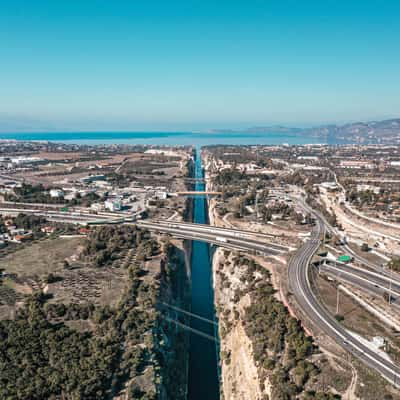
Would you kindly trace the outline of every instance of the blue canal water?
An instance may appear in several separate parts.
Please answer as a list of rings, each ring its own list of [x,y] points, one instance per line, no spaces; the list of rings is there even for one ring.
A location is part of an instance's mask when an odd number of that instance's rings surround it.
[[[215,400],[219,399],[219,386],[216,347],[215,343],[201,336],[191,333],[190,342],[189,365],[188,396],[188,400]],[[191,275],[192,293],[191,308],[193,313],[214,321],[214,296],[212,284],[212,269],[210,259],[210,249],[208,244],[197,241],[193,241],[191,265]],[[194,200],[194,222],[203,224],[208,222],[208,217],[206,211],[206,198],[197,196]],[[215,335],[214,328],[211,324],[192,318],[191,326],[210,335]],[[203,178],[203,173],[199,148],[196,152],[195,174],[196,178]],[[197,182],[195,189],[197,191],[204,191],[204,183]]]

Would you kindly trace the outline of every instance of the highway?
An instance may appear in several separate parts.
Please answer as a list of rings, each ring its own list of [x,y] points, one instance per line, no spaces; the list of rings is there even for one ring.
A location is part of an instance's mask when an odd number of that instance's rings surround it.
[[[177,229],[184,231],[203,233],[210,233],[214,235],[217,235],[235,239],[249,239],[254,240],[257,242],[264,243],[267,241],[269,245],[279,251],[286,252],[291,249],[287,246],[282,245],[275,243],[271,243],[270,240],[274,238],[271,235],[248,231],[228,228],[217,227],[208,225],[183,222],[174,222],[166,220],[142,220],[137,222],[137,224],[142,226],[152,228],[156,227],[162,229],[166,228]]]
[[[390,292],[393,298],[392,303],[397,306],[396,302],[400,297],[400,285],[394,282],[390,285],[389,279],[385,278],[381,280],[379,276],[364,274],[365,270],[364,269],[360,275],[357,267],[355,271],[351,268],[344,267],[342,266],[338,267],[334,265],[324,264],[319,266],[320,272],[321,272],[358,288],[375,296],[383,298],[384,294]]]
[[[397,282],[400,286],[400,275],[396,273],[389,271],[381,265],[376,264],[372,262],[361,256],[352,249],[346,241],[342,247],[349,254],[358,262],[363,265],[364,265],[379,274],[384,275],[390,278],[393,282]],[[303,209],[317,217],[322,221],[327,232],[334,235],[338,236],[342,236],[335,228],[331,226],[323,215],[319,212],[313,209],[307,204],[304,201],[300,200],[300,204]],[[366,270],[360,269],[354,273],[360,273]]]
[[[64,212],[59,210],[53,210],[29,208],[20,208],[0,207],[0,214],[5,215],[17,215],[21,213],[26,214],[31,214],[44,217],[51,221],[83,225],[92,224],[110,224],[117,223],[132,222],[135,217],[134,215],[128,215],[105,213],[93,214],[84,210],[68,211]]]
[[[371,262],[358,254],[349,246],[347,242],[342,246],[344,250],[352,256],[353,256],[355,260],[373,270],[379,273],[389,276],[388,272],[382,265],[378,265]],[[339,237],[344,236],[338,232],[338,230],[331,226],[323,215],[319,212],[313,209],[301,199],[296,199],[299,203],[302,208],[307,212],[315,216],[318,216],[323,223],[327,232],[328,232]],[[400,276],[396,276],[399,280],[400,283]],[[394,279],[396,274],[393,274],[393,279]]]
[[[392,289],[400,291],[400,281],[397,276],[398,275],[391,277],[384,274],[371,271],[363,268],[357,267],[351,264],[346,264],[335,261],[327,260],[329,265],[322,266],[324,268],[337,269],[338,271],[342,271],[350,275],[350,273],[360,279],[366,279],[374,284],[384,288],[384,287],[388,288],[391,284]]]
[[[153,231],[161,232],[170,234],[180,238],[192,240],[199,240],[218,245],[227,248],[243,251],[250,251],[255,254],[266,255],[279,255],[285,253],[290,250],[288,247],[274,243],[267,242],[263,239],[269,235],[253,234],[252,232],[213,227],[206,225],[199,225],[191,223],[178,222],[174,222],[158,220],[154,222],[145,220],[135,221],[135,216],[119,214],[109,214],[105,213],[100,215],[80,211],[76,212],[68,212],[23,208],[0,208],[0,213],[15,215],[21,213],[32,214],[44,217],[52,221],[77,224],[82,225],[104,225],[111,224],[136,223],[137,226]]]
[[[382,264],[378,263],[374,263],[361,256],[357,253],[346,243],[345,243],[343,247],[347,253],[351,255],[359,264],[364,265],[370,269],[381,275],[384,275],[391,278],[391,279],[400,283],[400,274],[391,270],[387,267],[386,262]]]
[[[371,262],[363,257],[359,255],[346,243],[343,246],[343,247],[349,255],[350,255],[358,262],[377,272],[381,273],[385,272],[382,266],[376,264]]]
[[[333,230],[322,216],[303,202],[302,206],[316,218],[316,224],[313,229],[310,239],[305,242],[289,260],[288,271],[289,286],[299,305],[313,326],[317,327],[339,344],[343,348],[351,353],[396,386],[400,386],[400,369],[390,361],[374,351],[346,330],[320,303],[313,292],[309,278],[310,261],[318,249],[321,243],[320,238],[325,229]],[[134,221],[134,216],[125,217],[117,214],[118,218],[111,215],[97,215],[79,212],[75,213],[43,210],[17,209],[0,209],[0,212],[31,213],[44,216],[50,219],[59,220],[80,224],[95,223],[106,224],[134,222],[140,227],[150,230],[170,234],[176,237],[194,240],[201,240],[226,248],[268,256],[285,254],[292,249],[282,245],[269,242],[271,238],[266,235],[246,231],[185,223],[166,221]],[[354,267],[346,275],[347,279],[354,279],[358,282],[368,283],[380,287],[388,284],[388,277]],[[400,283],[393,283],[393,291],[400,293]],[[99,217],[104,219],[99,221]]]
[[[181,222],[166,220],[156,220],[152,219],[151,222],[164,225],[168,224],[172,227],[179,227],[183,229],[193,230],[205,230],[209,231],[211,227],[215,232],[219,231],[227,233],[227,232],[231,232],[230,235],[236,237],[247,237],[245,236],[253,237],[257,236],[263,239],[267,239],[276,238],[277,235],[262,233],[253,231],[243,230],[232,228],[221,227],[211,226],[207,224],[201,224],[179,221]]]
[[[166,233],[178,237],[193,240],[199,240],[225,247],[232,248],[243,251],[249,251],[256,254],[265,255],[279,255],[284,254],[288,251],[287,247],[264,241],[257,240],[253,238],[243,237],[239,237],[232,235],[232,231],[230,229],[220,228],[214,229],[214,227],[205,225],[200,227],[192,226],[196,224],[189,224],[190,226],[184,223],[165,223],[146,221],[137,221],[136,224],[139,227],[158,232]]]
[[[310,261],[318,249],[321,243],[320,238],[325,229],[323,220],[317,214],[313,213],[316,218],[316,225],[313,230],[311,238],[304,243],[294,256],[291,257],[288,267],[288,272],[289,286],[300,307],[312,325],[320,329],[344,349],[349,352],[362,361],[371,368],[375,370],[391,383],[400,387],[400,368],[357,339],[342,326],[325,308],[317,299],[312,289],[309,277]]]
[[[72,223],[79,224],[84,224],[88,222],[99,218],[99,216],[91,214],[86,214],[75,212],[65,212],[48,210],[44,210],[24,208],[0,208],[0,214],[5,215],[17,215],[21,213],[26,214],[31,214],[45,217],[50,220],[62,222]]]

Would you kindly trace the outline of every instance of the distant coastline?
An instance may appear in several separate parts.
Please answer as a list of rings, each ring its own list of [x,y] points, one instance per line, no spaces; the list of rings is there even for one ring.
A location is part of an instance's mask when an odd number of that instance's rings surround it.
[[[366,144],[400,144],[400,119],[388,119],[383,121],[356,122],[340,125],[331,124],[307,128],[289,127],[280,125],[270,126],[257,126],[241,129],[213,129],[197,131],[103,131],[75,131],[14,132],[0,133],[0,139],[11,139],[29,141],[56,141],[74,143],[120,144],[124,143],[137,144],[164,144],[168,145],[179,144],[185,145],[192,144],[196,145],[219,144],[280,144],[284,143],[293,144],[349,144],[353,143]]]
[[[80,144],[137,144],[182,145],[191,145],[230,144],[247,145],[264,144],[277,145],[285,143],[290,144],[307,144],[326,143],[320,138],[313,136],[279,132],[233,132],[215,132],[211,133],[199,132],[36,132],[0,133],[0,139],[28,141],[41,141],[64,142]]]
[[[329,144],[343,143],[344,144],[356,143],[365,144],[400,144],[400,118],[395,118],[378,121],[354,122],[341,125],[333,124],[323,125],[312,127],[304,128],[281,126],[254,126],[240,131],[243,133],[249,134],[260,133],[269,134],[270,132],[305,137],[314,137]],[[214,129],[213,132],[219,132],[228,133],[235,131],[228,129]]]

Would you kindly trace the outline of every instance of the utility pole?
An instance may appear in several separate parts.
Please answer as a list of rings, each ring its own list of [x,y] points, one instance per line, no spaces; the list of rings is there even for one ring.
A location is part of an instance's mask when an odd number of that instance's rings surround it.
[[[336,309],[336,315],[339,315],[339,285],[337,285],[337,294]]]
[[[391,266],[391,263],[389,262],[390,273],[389,288],[389,300],[388,298],[389,305],[391,305],[392,291],[392,280],[393,270]]]
[[[256,192],[255,206],[256,210],[256,214],[257,218],[260,218],[259,207],[259,192]]]

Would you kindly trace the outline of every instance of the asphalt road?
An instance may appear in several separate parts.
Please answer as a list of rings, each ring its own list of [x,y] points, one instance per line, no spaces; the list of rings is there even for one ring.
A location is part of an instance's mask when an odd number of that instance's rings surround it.
[[[329,264],[321,265],[320,267],[322,271],[329,272],[340,277],[342,276],[347,278],[352,283],[359,284],[363,282],[368,282],[375,286],[387,291],[391,290],[400,294],[400,282],[385,275],[374,272],[347,264],[338,263],[332,262],[327,263]]]
[[[357,253],[356,253],[347,243],[343,245],[343,247],[346,251],[348,253],[358,262],[379,273],[387,274],[387,270],[383,268],[383,266],[376,263],[374,263],[361,256]]]
[[[320,245],[320,236],[325,228],[323,220],[318,215],[314,214],[316,221],[316,225],[313,230],[311,237],[297,252],[289,261],[288,272],[289,286],[298,303],[310,322],[331,338],[344,349],[352,354],[393,384],[400,387],[400,368],[387,359],[383,357],[351,334],[332,316],[318,300],[313,292],[309,278],[310,261]]]
[[[376,297],[384,298],[385,293],[391,292],[392,304],[396,306],[400,306],[399,302],[400,296],[400,291],[394,287],[390,290],[386,282],[382,284],[377,283],[373,280],[368,279],[368,277],[362,278],[354,274],[350,271],[346,270],[342,268],[338,268],[331,265],[320,265],[320,271],[331,277],[337,280],[351,285],[360,289],[364,292]]]
[[[194,240],[200,240],[219,245],[219,246],[224,247],[236,248],[237,250],[249,251],[260,254],[271,255],[278,255],[286,253],[288,249],[283,246],[272,243],[257,240],[249,238],[232,236],[228,229],[214,229],[208,225],[208,229],[196,229],[196,227],[190,227],[190,229],[185,229],[182,227],[186,224],[163,224],[144,221],[138,221],[136,225],[151,230],[170,234],[174,236]],[[177,227],[169,227],[173,225]]]
[[[181,222],[166,220],[156,220],[152,219],[151,222],[156,223],[162,225],[168,225],[171,227],[179,227],[183,229],[209,230],[211,227],[215,231],[219,231],[223,232],[228,233],[232,236],[243,237],[249,236],[254,237],[258,237],[269,240],[277,236],[277,235],[268,234],[252,231],[235,229],[233,228],[228,228],[212,226],[208,224],[201,224],[186,222]]]
[[[392,274],[385,268],[382,265],[374,263],[356,253],[346,242],[342,247],[358,262],[363,265],[380,274],[385,275],[400,284],[400,275],[395,273]],[[304,201],[300,200],[300,204],[303,209],[311,214],[318,217],[323,224],[327,232],[331,234],[335,235],[337,234],[336,229],[331,226],[323,215],[319,212],[313,209],[307,204]]]

